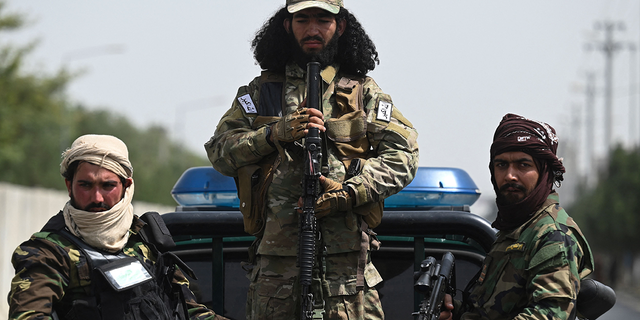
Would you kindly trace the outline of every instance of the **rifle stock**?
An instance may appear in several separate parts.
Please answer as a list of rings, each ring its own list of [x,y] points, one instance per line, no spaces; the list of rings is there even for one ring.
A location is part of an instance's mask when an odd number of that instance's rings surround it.
[[[412,314],[417,315],[419,320],[438,320],[444,300],[445,294],[455,295],[455,258],[451,252],[446,252],[443,256],[440,264],[436,263],[436,259],[431,256],[422,261],[420,275],[414,285],[414,290],[425,295],[420,305],[419,311]]]
[[[315,258],[316,230],[315,205],[319,192],[319,178],[321,174],[321,161],[322,157],[321,142],[321,138],[319,129],[310,127],[305,138],[305,150],[302,207],[302,212],[299,217],[299,240],[298,263],[300,270],[299,280],[301,289],[301,319],[313,319],[314,299],[313,294],[311,290],[312,274]],[[310,62],[307,66],[307,107],[310,108],[320,109],[320,64],[317,62]]]

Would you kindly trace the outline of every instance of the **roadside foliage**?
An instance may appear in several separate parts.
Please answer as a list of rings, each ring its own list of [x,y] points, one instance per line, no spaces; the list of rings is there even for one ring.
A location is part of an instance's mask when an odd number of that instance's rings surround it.
[[[37,47],[37,42],[20,45],[7,43],[2,36],[23,27],[27,19],[24,14],[9,12],[5,1],[0,0],[0,169],[0,181],[28,186],[65,190],[65,184],[59,172],[61,153],[79,136],[85,134],[109,134],[117,136],[128,145],[131,160],[134,166],[134,178],[136,182],[135,200],[170,205],[176,205],[170,194],[174,183],[188,167],[209,165],[203,153],[197,154],[172,141],[166,129],[160,126],[137,128],[123,116],[79,104],[67,95],[67,85],[81,74],[65,69],[49,74],[36,70],[27,70],[26,63],[30,53]]]

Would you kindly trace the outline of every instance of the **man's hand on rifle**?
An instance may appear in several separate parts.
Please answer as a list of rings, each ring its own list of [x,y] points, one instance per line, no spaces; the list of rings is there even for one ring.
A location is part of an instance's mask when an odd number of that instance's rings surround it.
[[[282,142],[290,142],[298,140],[304,137],[307,133],[309,127],[318,127],[323,133],[326,129],[324,126],[324,117],[321,111],[314,109],[309,109],[302,107],[294,112],[283,117],[271,126],[271,134],[270,138],[271,142],[279,141]],[[301,106],[305,106],[306,99]]]
[[[316,202],[316,218],[320,219],[321,218],[335,213],[341,211],[346,211],[352,208],[353,202],[353,196],[349,193],[353,192],[350,188],[337,182],[320,175],[320,184],[322,185],[324,192],[320,194]]]
[[[319,110],[315,109],[306,109],[305,107],[306,113],[309,117],[309,121],[308,122],[307,127],[304,132],[307,133],[309,127],[318,127],[321,132],[325,132],[327,130],[324,126],[324,117],[323,113]],[[306,100],[301,104],[302,107],[306,106]]]
[[[444,308],[441,312],[439,318],[439,320],[452,320],[452,311],[454,308],[452,297],[450,294],[446,294],[444,298]]]

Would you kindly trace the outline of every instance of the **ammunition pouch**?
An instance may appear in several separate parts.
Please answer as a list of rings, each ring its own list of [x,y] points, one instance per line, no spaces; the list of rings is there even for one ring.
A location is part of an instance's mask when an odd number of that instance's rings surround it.
[[[266,193],[273,176],[273,169],[277,164],[279,157],[277,153],[273,153],[260,165],[254,164],[241,167],[238,171],[238,175],[236,182],[240,204],[240,210],[243,216],[244,231],[259,238],[264,231],[266,219]]]
[[[369,151],[370,147],[366,134],[367,125],[366,120],[366,113],[362,110],[358,110],[343,115],[338,118],[333,118],[326,121],[325,125],[327,129],[326,134],[327,138],[331,140],[335,145],[341,160],[366,157]]]
[[[334,110],[331,118],[325,122],[326,132],[327,138],[333,142],[336,147],[338,157],[344,162],[347,168],[349,165],[349,161],[354,158],[368,158],[370,147],[367,136],[367,125],[366,116],[362,99],[362,84],[358,81],[342,77],[336,85],[335,96],[337,106]]]
[[[334,112],[334,116],[325,123],[326,129],[326,135],[334,144],[337,150],[337,154],[347,169],[348,174],[345,180],[359,174],[362,167],[359,163],[356,167],[359,169],[353,170],[353,162],[358,161],[365,160],[371,157],[371,147],[367,135],[367,126],[366,113],[364,109],[363,94],[363,89],[360,81],[343,77],[337,82],[335,97],[338,108]],[[361,216],[370,228],[375,228],[380,224],[383,213],[384,201],[369,203],[353,208],[353,212]]]
[[[272,153],[266,157],[258,164],[252,164],[241,167],[237,170],[238,175],[235,179],[240,205],[240,210],[243,216],[244,231],[259,238],[264,231],[266,219],[266,192],[273,176],[273,168],[277,166],[277,162],[281,157],[276,153]],[[252,123],[253,130],[270,125],[278,121],[281,118],[277,116],[257,116]]]

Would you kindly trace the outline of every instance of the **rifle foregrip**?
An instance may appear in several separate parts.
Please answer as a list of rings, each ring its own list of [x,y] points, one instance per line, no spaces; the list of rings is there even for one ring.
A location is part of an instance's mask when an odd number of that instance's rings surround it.
[[[312,225],[308,225],[305,227],[303,227],[299,239],[300,243],[299,244],[300,248],[299,257],[300,277],[300,281],[301,285],[310,285],[312,278],[312,271],[314,263],[315,245],[315,233],[312,224],[315,224],[316,221],[307,221]],[[311,220],[315,220],[315,217],[311,216],[312,217],[305,217]]]

